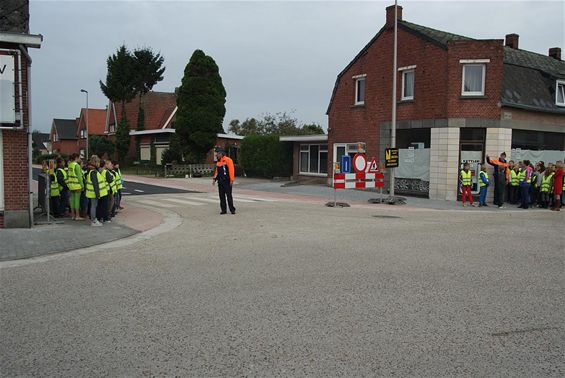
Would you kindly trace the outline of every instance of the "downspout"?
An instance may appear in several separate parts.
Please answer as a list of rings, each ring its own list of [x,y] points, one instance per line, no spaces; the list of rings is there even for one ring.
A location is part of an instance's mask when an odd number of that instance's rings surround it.
[[[33,183],[32,150],[32,125],[31,118],[32,120],[31,109],[31,66],[32,60],[22,44],[19,47],[21,52],[20,57],[20,65],[21,63],[21,53],[26,57],[27,66],[26,73],[27,84],[26,82],[26,96],[28,112],[28,126],[27,130],[28,136],[28,181],[29,203],[29,214],[30,228],[34,225],[33,202],[33,188],[32,181]],[[20,108],[22,109],[21,116],[21,125],[24,126],[23,101],[23,96],[20,96]],[[20,89],[23,87],[20,79]],[[20,77],[21,79],[21,65],[20,67]]]

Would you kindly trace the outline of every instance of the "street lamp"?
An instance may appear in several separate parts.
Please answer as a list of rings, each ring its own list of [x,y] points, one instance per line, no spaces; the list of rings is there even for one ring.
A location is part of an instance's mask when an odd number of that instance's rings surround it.
[[[89,132],[88,115],[89,111],[88,100],[88,91],[84,89],[81,89],[80,91],[86,94],[86,146],[85,159],[88,160],[89,158]]]

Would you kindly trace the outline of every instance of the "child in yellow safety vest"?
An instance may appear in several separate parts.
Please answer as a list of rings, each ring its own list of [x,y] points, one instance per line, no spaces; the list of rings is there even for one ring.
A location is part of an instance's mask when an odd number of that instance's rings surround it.
[[[468,167],[470,167],[468,163],[464,163],[463,169],[460,173],[460,178],[462,194],[462,204],[465,208],[466,204],[466,199],[468,195],[469,202],[471,206],[474,206],[471,192],[472,178],[472,174]]]
[[[540,192],[541,196],[541,200],[539,206],[541,208],[548,208],[550,203],[553,184],[553,177],[555,173],[555,169],[554,165],[550,163],[544,173],[541,179]]]
[[[479,177],[478,179],[480,190],[479,203],[478,207],[488,206],[486,203],[487,190],[489,185],[490,185],[489,177],[484,164],[481,164],[480,167]]]
[[[518,201],[520,191],[519,190],[519,184],[520,168],[519,164],[515,164],[513,168],[510,172],[510,193],[509,202],[512,204],[516,204]]]
[[[102,223],[98,220],[103,217],[103,214],[99,214],[99,210],[104,207],[100,205],[101,201],[107,205],[108,187],[106,181],[101,173],[99,169],[100,163],[100,159],[94,155],[90,159],[88,168],[89,168],[86,179],[86,196],[90,202],[90,215],[92,223],[90,224],[93,226],[102,226]]]

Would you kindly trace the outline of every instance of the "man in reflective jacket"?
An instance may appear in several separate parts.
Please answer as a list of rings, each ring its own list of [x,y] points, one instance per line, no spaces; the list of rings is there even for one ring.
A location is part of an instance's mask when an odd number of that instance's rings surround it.
[[[236,210],[233,204],[232,191],[233,184],[235,177],[235,171],[233,162],[231,158],[225,156],[225,151],[221,148],[217,148],[216,151],[218,158],[215,171],[213,178],[213,184],[217,182],[218,186],[220,200],[221,214],[226,214],[228,205],[231,213],[231,214],[235,214]],[[227,200],[227,207],[226,204],[226,198]]]

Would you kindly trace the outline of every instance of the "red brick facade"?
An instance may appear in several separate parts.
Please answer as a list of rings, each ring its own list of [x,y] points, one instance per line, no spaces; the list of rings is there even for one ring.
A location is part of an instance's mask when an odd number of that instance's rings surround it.
[[[503,65],[503,40],[464,40],[452,41],[446,49],[437,44],[410,31],[398,27],[398,68],[416,66],[414,70],[414,100],[401,101],[402,83],[402,71],[397,72],[397,121],[410,120],[429,120],[453,118],[477,118],[500,119],[500,109],[498,105],[502,85]],[[391,80],[393,64],[393,22],[384,26],[377,36],[338,78],[328,113],[329,119],[329,167],[333,158],[333,150],[331,146],[335,143],[365,142],[368,156],[379,156],[380,124],[391,121],[391,107],[392,87]],[[481,59],[490,60],[486,65],[486,81],[485,96],[478,98],[461,97],[463,63],[459,62],[466,59]],[[364,105],[354,106],[355,75],[365,75],[365,96]]]
[[[16,105],[17,110],[20,106],[20,98],[23,97],[23,129],[15,130],[9,130],[5,129],[1,130],[2,135],[3,161],[3,173],[4,208],[0,210],[0,227],[4,227],[6,221],[4,218],[7,212],[23,213],[27,212],[29,217],[30,200],[29,185],[29,147],[28,137],[29,115],[28,111],[27,90],[28,85],[27,81],[28,63],[24,54],[21,55],[22,83],[23,92],[20,97],[19,85],[15,85]],[[7,49],[18,50],[18,45],[0,44],[0,49]],[[15,72],[19,71],[17,54],[15,56]],[[4,51],[0,51],[0,54],[8,54]],[[22,222],[18,222],[18,226],[22,226]],[[29,227],[29,220],[25,222]],[[18,74],[15,79],[18,80]]]

